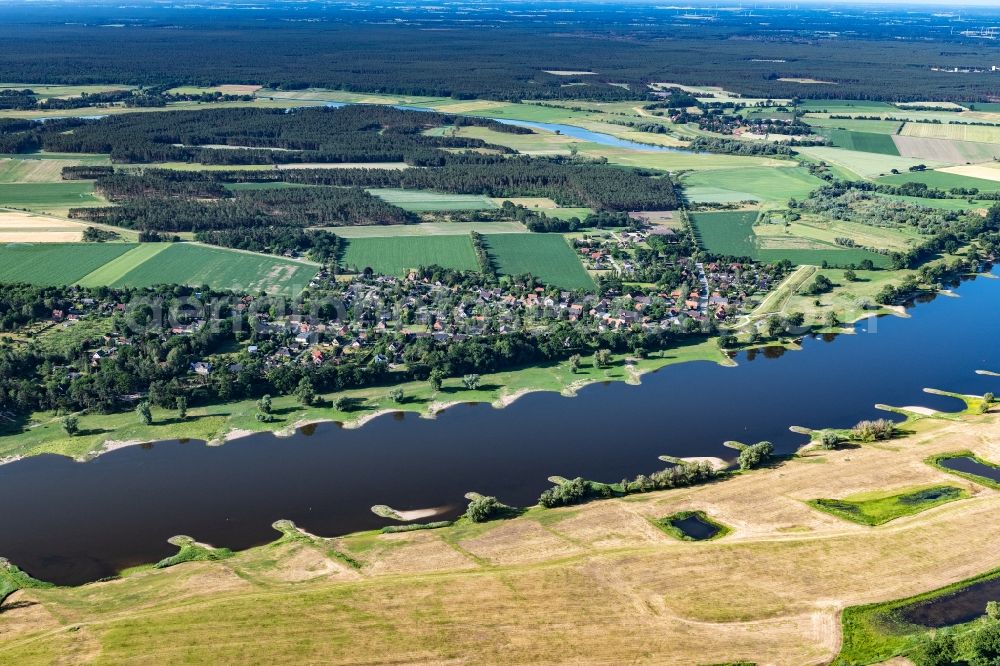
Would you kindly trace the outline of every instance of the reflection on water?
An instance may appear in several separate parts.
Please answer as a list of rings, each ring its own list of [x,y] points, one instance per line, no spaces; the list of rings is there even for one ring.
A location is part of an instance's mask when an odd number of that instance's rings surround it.
[[[977,280],[960,286],[961,298],[941,298],[914,311],[912,318],[860,322],[857,335],[839,336],[835,345],[807,336],[801,353],[778,347],[735,355],[735,369],[701,361],[673,366],[643,377],[641,386],[607,382],[582,388],[574,399],[551,393],[529,394],[502,411],[483,404],[457,405],[428,420],[399,411],[355,429],[328,422],[279,441],[269,434],[249,436],[219,447],[163,441],[152,447],[126,447],[84,464],[60,456],[39,456],[0,466],[0,505],[8,508],[0,535],[0,554],[41,578],[69,584],[107,576],[124,567],[156,560],[174,552],[165,539],[183,533],[216,545],[238,549],[275,539],[270,523],[285,517],[317,535],[333,535],[390,524],[368,510],[377,503],[401,508],[456,505],[443,519],[460,514],[463,494],[474,490],[515,506],[534,504],[551,474],[613,481],[662,468],[658,455],[733,457],[723,441],[773,441],[779,453],[792,451],[807,440],[788,426],[849,427],[861,419],[885,416],[874,404],[922,405],[941,410],[962,409],[960,400],[921,392],[926,386],[979,394],[1000,389],[998,379],[974,374],[976,369],[1000,370],[1000,308],[996,308],[1000,280]]]

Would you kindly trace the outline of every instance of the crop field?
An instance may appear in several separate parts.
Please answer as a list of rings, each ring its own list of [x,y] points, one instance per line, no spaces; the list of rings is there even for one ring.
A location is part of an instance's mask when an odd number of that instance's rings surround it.
[[[886,134],[892,135],[898,132],[903,123],[899,121],[885,120],[839,119],[807,116],[802,120],[807,124],[813,127],[818,128],[840,129],[859,132]]]
[[[855,151],[895,156],[900,155],[898,151],[892,137],[886,134],[854,131],[838,129],[821,129],[817,133],[829,138],[834,147]]]
[[[294,294],[301,290],[318,271],[318,266],[276,257],[222,249],[187,243],[165,244],[161,251],[149,250],[151,256],[135,257],[135,266],[129,268],[132,258],[127,259],[122,271],[109,272],[108,276],[118,278],[108,286],[146,287],[158,284],[184,284],[192,286],[208,285],[213,288],[255,292],[261,291],[271,294]],[[92,274],[87,276],[88,283],[92,281]]]
[[[860,115],[885,113],[897,110],[893,105],[887,103],[858,100],[834,100],[819,99],[815,100],[802,100],[799,109],[804,112],[828,112],[834,114],[856,114]]]
[[[0,83],[0,89],[30,89],[35,93],[36,97],[41,99],[78,97],[84,93],[90,94],[120,90],[130,89],[135,86],[114,84],[94,85],[57,85],[22,83]]]
[[[485,243],[489,253],[500,274],[517,275],[529,273],[546,283],[566,289],[593,289],[594,283],[563,236],[555,234],[532,234],[513,234],[485,235]]]
[[[380,198],[389,203],[411,212],[451,211],[492,209],[498,206],[488,197],[480,195],[446,194],[428,191],[382,188],[366,190],[371,194]]]
[[[149,259],[170,247],[169,243],[143,243],[133,247],[127,252],[117,257],[78,280],[77,284],[86,287],[94,287],[114,285],[123,279],[127,274],[136,269]]]
[[[776,249],[808,246],[813,249],[828,249],[832,245],[840,250],[846,249],[836,245],[835,239],[839,237],[850,238],[859,244],[868,247],[899,251],[906,250],[918,242],[922,235],[910,228],[900,229],[871,226],[848,221],[810,216],[787,225],[781,224],[768,224],[758,225],[754,230],[757,237],[758,247],[762,249]]]
[[[944,139],[989,143],[1000,143],[1000,126],[957,124],[915,123],[906,123],[900,133],[904,136]]]
[[[1000,182],[967,176],[940,170],[926,170],[928,171],[903,173],[896,175],[890,175],[877,179],[881,183],[899,185],[910,182],[923,183],[931,187],[947,190],[953,188],[977,188],[982,191],[987,192],[1000,191]]]
[[[39,285],[64,285],[71,284],[135,247],[131,244],[81,244],[61,243],[31,244],[13,243],[0,246],[0,282],[24,282]]]
[[[99,203],[93,192],[93,182],[70,181],[68,182],[40,183],[0,183],[0,207],[20,208],[37,211],[63,211],[67,208]]]
[[[754,225],[758,215],[756,211],[693,213],[690,217],[697,230],[701,246],[713,254],[752,258],[758,260],[773,262],[787,259],[794,264],[820,265],[825,261],[832,265],[843,266],[854,264],[870,259],[877,265],[886,265],[886,257],[863,249],[842,247],[825,240],[804,225],[800,227],[798,234],[791,232],[786,235],[782,225],[770,225],[761,228],[765,235],[759,236]]]
[[[0,243],[32,243],[77,242],[81,240],[84,226],[75,222],[21,211],[7,210],[0,209]]]
[[[64,167],[69,166],[100,163],[105,160],[83,159],[73,159],[69,157],[65,159],[48,158],[40,159],[0,158],[0,183],[62,183],[61,173]]]
[[[897,135],[892,137],[900,155],[920,159],[926,159],[957,164],[964,164],[970,162],[985,162],[1000,156],[1000,144],[994,144],[966,141]]]
[[[720,169],[686,174],[681,181],[685,195],[691,202],[735,202],[747,200],[779,204],[784,204],[790,198],[804,198],[812,191],[823,185],[823,181],[809,174],[805,168],[799,167],[778,168],[752,167],[737,169]]]
[[[994,182],[1000,181],[1000,162],[991,161],[986,163],[959,165],[940,169],[941,172],[965,177]]]
[[[496,221],[494,222],[422,222],[417,224],[395,225],[364,225],[340,227],[331,227],[325,228],[339,237],[348,239],[361,238],[403,237],[438,236],[455,236],[467,234],[473,231],[481,233],[526,233],[528,229],[522,224],[515,221]]]
[[[423,266],[437,265],[456,270],[479,270],[470,235],[428,235],[422,236],[356,237],[350,239],[339,260],[341,267],[359,271],[370,267],[374,272],[389,275],[403,275],[407,270]]]

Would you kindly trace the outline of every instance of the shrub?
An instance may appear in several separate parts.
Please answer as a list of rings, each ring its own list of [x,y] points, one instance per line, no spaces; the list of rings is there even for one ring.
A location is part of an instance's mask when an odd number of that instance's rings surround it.
[[[860,422],[854,426],[851,433],[851,437],[858,441],[871,442],[891,439],[894,435],[896,430],[896,424],[890,420],[886,419],[879,419],[874,421],[866,420]]]
[[[822,432],[816,446],[821,449],[830,450],[836,449],[838,445],[842,442],[842,437],[834,431],[827,430]]]
[[[590,496],[592,492],[592,485],[587,481],[579,477],[577,478],[560,484],[543,492],[539,499],[539,503],[544,507],[549,508],[579,503]]]
[[[738,464],[741,470],[746,470],[756,468],[770,459],[774,449],[773,444],[767,441],[763,441],[743,448],[740,452],[738,459]]]
[[[65,432],[71,437],[76,435],[79,431],[79,422],[77,417],[73,415],[63,418],[62,426]]]
[[[465,514],[471,521],[476,523],[485,522],[495,517],[502,512],[505,506],[492,496],[485,496],[483,497],[478,497],[470,501]]]

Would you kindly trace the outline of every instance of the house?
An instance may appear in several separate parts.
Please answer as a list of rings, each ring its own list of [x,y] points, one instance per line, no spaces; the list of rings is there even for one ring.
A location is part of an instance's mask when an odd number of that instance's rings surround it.
[[[200,375],[205,376],[209,375],[212,369],[212,365],[209,363],[200,361],[192,363],[190,367],[191,371],[195,373]]]

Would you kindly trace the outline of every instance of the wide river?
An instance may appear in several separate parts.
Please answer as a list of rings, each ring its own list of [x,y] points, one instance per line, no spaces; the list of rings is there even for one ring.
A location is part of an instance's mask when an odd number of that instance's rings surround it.
[[[385,503],[397,509],[443,507],[442,518],[459,514],[468,490],[491,494],[512,505],[532,505],[552,474],[612,481],[661,468],[658,455],[733,457],[723,440],[772,440],[780,451],[791,452],[806,439],[789,431],[789,426],[846,427],[863,418],[885,416],[874,403],[956,409],[958,400],[922,393],[923,386],[977,394],[1000,391],[1000,379],[974,374],[977,369],[1000,371],[1000,280],[981,278],[960,285],[957,298],[941,296],[912,308],[910,318],[886,317],[857,324],[857,335],[805,339],[802,352],[740,353],[733,369],[705,362],[676,365],[643,377],[641,386],[611,383],[586,387],[573,399],[550,393],[529,394],[502,411],[483,404],[456,406],[432,420],[404,414],[387,415],[355,430],[324,424],[284,440],[264,433],[211,448],[199,441],[170,441],[118,450],[83,464],[50,454],[0,466],[0,505],[5,507],[0,554],[41,579],[70,585],[111,575],[126,566],[155,561],[176,551],[165,539],[183,533],[218,546],[241,549],[277,538],[270,523],[285,518],[316,534],[330,536],[392,523],[369,512],[372,505]]]

